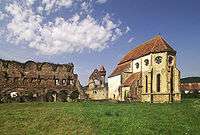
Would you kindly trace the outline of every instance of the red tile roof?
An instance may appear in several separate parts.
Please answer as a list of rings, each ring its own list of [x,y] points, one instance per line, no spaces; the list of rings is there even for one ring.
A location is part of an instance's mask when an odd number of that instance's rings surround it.
[[[131,63],[131,61],[127,62],[126,62],[122,64],[118,65],[117,66],[110,76],[108,77],[111,77],[119,75],[126,69],[129,68],[129,67]]]
[[[119,64],[121,64],[128,61],[136,59],[143,56],[147,55],[151,53],[166,52],[171,52],[176,53],[176,51],[171,47],[170,46],[160,35],[158,35],[151,39],[140,45],[134,49],[128,52],[123,58],[120,62]]]
[[[183,90],[190,90],[188,91],[193,90],[200,90],[200,83],[181,83],[181,85],[180,89]]]
[[[123,86],[130,86],[135,82],[140,79],[141,75],[141,73],[139,72],[137,73],[135,73],[133,74],[124,81]]]
[[[168,52],[176,53],[176,52],[170,45],[159,35],[151,39],[140,45],[134,49],[130,51],[124,56],[110,76],[111,77],[121,74],[127,67],[129,62],[129,65],[131,61],[141,57],[147,55],[151,53]]]

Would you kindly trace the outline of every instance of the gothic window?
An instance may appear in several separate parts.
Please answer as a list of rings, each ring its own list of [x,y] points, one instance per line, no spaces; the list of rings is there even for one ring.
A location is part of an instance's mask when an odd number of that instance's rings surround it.
[[[30,83],[33,83],[33,80],[35,79],[31,78],[30,81]]]
[[[66,85],[70,85],[70,79],[67,79],[66,81]]]
[[[57,85],[59,85],[59,80],[57,78],[55,81],[56,86]]]
[[[95,81],[95,85],[99,86],[100,85],[100,81],[96,79],[93,81]]]
[[[93,91],[93,94],[97,94],[97,91]]]
[[[139,63],[138,62],[135,64],[137,69],[139,68]]]
[[[157,56],[155,59],[155,61],[158,65],[159,64],[162,62],[162,57],[161,56]]]
[[[18,78],[14,78],[13,82],[17,82],[18,80]]]
[[[100,85],[104,84],[103,83],[101,79],[99,82],[100,82]]]
[[[40,77],[38,80],[38,84],[41,84],[42,79]]]
[[[150,65],[149,64],[149,60],[147,59],[144,60],[146,66]]]
[[[169,65],[173,64],[173,57],[171,56],[170,55],[168,59]]]
[[[65,87],[66,85],[66,79],[63,79],[62,82]]]
[[[161,76],[159,73],[157,76],[157,92],[160,92],[160,88]]]
[[[138,79],[137,81],[137,86],[141,85],[140,84],[140,81]]]
[[[146,76],[146,93],[148,93],[148,76]]]
[[[70,85],[73,85],[74,83],[74,81],[72,80],[70,80]]]

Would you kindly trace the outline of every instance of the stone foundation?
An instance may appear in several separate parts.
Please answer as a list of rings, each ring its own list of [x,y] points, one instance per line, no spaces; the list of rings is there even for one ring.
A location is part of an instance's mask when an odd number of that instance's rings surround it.
[[[159,103],[170,102],[177,101],[181,101],[181,93],[172,94],[172,97],[171,94],[165,93],[160,93],[158,94],[142,94],[141,99],[142,102],[148,102]]]

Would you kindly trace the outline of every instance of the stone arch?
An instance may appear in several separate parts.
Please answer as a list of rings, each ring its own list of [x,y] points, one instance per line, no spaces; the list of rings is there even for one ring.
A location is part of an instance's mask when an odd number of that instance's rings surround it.
[[[20,98],[20,102],[32,102],[33,100],[33,92],[29,90],[24,89],[20,94],[21,95]]]
[[[58,97],[57,100],[62,102],[66,102],[68,99],[68,90],[62,90],[58,93]]]
[[[75,100],[76,98],[77,100],[80,94],[78,90],[74,91],[70,94],[70,99]]]
[[[48,91],[46,94],[46,101],[49,102],[56,102],[57,100],[58,93],[55,91]]]

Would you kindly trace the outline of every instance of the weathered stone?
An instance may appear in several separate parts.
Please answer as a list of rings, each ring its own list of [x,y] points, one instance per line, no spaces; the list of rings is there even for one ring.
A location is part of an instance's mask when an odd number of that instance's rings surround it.
[[[20,97],[20,101],[24,102],[25,101],[35,101],[33,100],[42,101],[65,101],[68,96],[68,95],[64,97],[63,93],[68,94],[73,92],[74,91],[78,91],[79,95],[80,98],[84,98],[84,92],[78,79],[78,75],[74,73],[74,66],[72,63],[66,64],[54,64],[45,62],[43,63],[37,63],[33,61],[28,61],[25,63],[21,63],[14,61],[0,60],[0,88],[1,102],[10,102],[13,100],[19,101],[19,98],[16,99],[12,98],[10,94],[14,92],[15,93]]]
[[[103,100],[108,98],[108,88],[106,83],[105,82],[106,71],[104,67],[102,65],[99,69],[95,69],[91,75],[90,75],[87,88],[85,89],[87,89],[86,93],[88,94],[88,98],[94,100]]]

